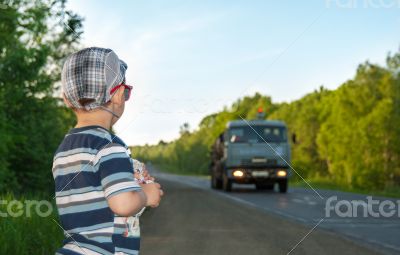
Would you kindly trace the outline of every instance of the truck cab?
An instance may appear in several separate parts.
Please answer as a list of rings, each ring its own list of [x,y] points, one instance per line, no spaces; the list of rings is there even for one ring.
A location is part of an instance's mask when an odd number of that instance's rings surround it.
[[[283,193],[287,192],[288,186],[288,179],[291,174],[290,169],[291,152],[288,140],[287,129],[284,122],[272,120],[236,120],[228,123],[225,130],[216,140],[212,148],[210,169],[211,181],[211,187],[217,189],[222,189],[226,191],[231,191],[232,187],[232,183],[255,184],[257,189],[273,189],[276,182],[279,187],[279,191]]]

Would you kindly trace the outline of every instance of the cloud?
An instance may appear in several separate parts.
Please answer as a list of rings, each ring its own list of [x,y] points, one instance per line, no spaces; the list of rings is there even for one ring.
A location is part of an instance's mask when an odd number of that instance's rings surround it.
[[[137,51],[141,51],[157,44],[160,44],[164,39],[184,33],[191,33],[204,28],[212,24],[224,16],[223,12],[217,14],[209,15],[192,18],[184,20],[176,20],[161,24],[154,24],[146,28],[140,28],[143,32],[130,38],[132,42],[131,46],[131,50]]]

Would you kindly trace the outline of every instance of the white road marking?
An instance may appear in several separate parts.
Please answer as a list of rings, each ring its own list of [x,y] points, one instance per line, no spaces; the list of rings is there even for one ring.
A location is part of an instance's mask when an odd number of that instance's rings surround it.
[[[315,201],[313,201],[309,200],[309,198],[302,200],[304,199],[294,198],[290,200],[294,201],[292,202],[303,204],[314,206],[317,204]]]

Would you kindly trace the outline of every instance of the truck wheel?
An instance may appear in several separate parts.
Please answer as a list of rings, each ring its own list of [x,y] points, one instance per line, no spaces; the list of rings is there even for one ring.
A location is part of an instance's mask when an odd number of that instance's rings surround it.
[[[229,192],[232,190],[232,181],[230,180],[229,179],[226,174],[223,175],[222,186],[223,190]]]
[[[222,189],[222,180],[215,177],[216,183],[216,189]]]
[[[283,180],[279,182],[279,192],[282,193],[286,193],[288,189],[288,180]]]
[[[222,181],[214,176],[215,175],[211,175],[211,188],[216,189],[221,189],[222,187]]]
[[[256,184],[256,189],[259,190],[273,190],[274,188],[274,184]]]

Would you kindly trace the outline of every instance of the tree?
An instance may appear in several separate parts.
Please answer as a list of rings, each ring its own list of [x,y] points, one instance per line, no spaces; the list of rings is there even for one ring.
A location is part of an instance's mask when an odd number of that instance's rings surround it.
[[[60,100],[55,98],[56,84],[60,79],[61,64],[64,57],[74,51],[79,41],[79,36],[82,32],[81,18],[75,14],[65,9],[65,0],[55,0],[53,1],[3,1],[0,18],[0,54],[1,58],[0,71],[0,104],[2,111],[0,118],[1,143],[0,152],[2,156],[0,162],[0,189],[43,191],[52,189],[51,165],[53,154],[63,135],[72,125],[74,121],[72,114],[63,107]]]
[[[393,184],[395,178],[399,172],[399,151],[398,147],[399,139],[399,125],[400,121],[396,104],[396,100],[399,83],[398,75],[392,71],[388,60],[388,67],[382,67],[368,63],[360,65],[355,78],[342,85],[326,103],[330,109],[330,113],[322,127],[317,139],[318,148],[321,157],[326,159],[330,174],[340,182],[352,187],[372,189],[383,189]]]
[[[289,130],[289,137],[296,136],[296,143],[292,145],[292,152],[293,164],[297,171],[299,171],[302,177],[309,177],[326,175],[326,165],[324,164],[324,160],[319,157],[317,145],[317,136],[321,126],[324,122],[325,116],[323,113],[323,106],[331,92],[321,86],[320,89],[308,94],[300,99],[289,104],[287,103],[277,106],[277,110],[273,112],[273,114],[269,116],[269,119],[276,119],[284,121],[287,125]]]

